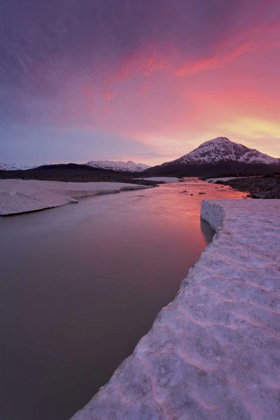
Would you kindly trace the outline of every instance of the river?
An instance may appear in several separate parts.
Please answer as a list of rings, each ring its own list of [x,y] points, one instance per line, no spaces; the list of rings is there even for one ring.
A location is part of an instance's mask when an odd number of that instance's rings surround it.
[[[174,299],[181,282],[213,236],[213,232],[208,225],[200,220],[200,203],[203,198],[237,198],[243,195],[223,187],[192,179],[182,183],[162,185],[158,188],[85,198],[77,204],[39,212],[0,218],[0,278],[1,390],[0,420],[67,420],[79,409],[84,406],[98,389],[107,382],[115,369],[133,350],[140,338],[147,333],[160,309]]]

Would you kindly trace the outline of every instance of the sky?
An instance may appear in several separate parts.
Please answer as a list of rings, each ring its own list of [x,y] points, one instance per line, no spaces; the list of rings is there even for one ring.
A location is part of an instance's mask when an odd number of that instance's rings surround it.
[[[280,0],[51,0],[0,0],[0,162],[30,165],[63,162],[86,162],[90,160],[132,160],[153,165],[177,158],[189,152],[205,141],[222,136],[280,158]]]

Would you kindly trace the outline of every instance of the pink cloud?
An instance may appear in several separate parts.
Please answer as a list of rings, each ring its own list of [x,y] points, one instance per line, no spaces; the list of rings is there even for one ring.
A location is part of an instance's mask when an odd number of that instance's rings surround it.
[[[198,72],[221,68],[226,66],[237,59],[253,49],[254,48],[254,44],[250,42],[246,42],[234,48],[230,51],[222,54],[221,55],[217,54],[209,58],[204,58],[200,60],[193,62],[188,62],[179,68],[174,72],[175,75],[180,77],[187,76],[198,73]]]
[[[118,96],[118,93],[115,91],[105,91],[103,94],[103,96],[106,101],[110,101]]]

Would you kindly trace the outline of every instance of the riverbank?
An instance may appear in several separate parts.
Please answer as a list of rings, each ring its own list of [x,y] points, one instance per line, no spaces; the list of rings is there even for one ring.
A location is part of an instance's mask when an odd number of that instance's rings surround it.
[[[71,203],[78,203],[77,198],[103,194],[118,193],[122,191],[141,190],[152,187],[138,184],[132,184],[116,182],[96,182],[78,183],[51,181],[25,180],[16,179],[0,180],[0,215],[4,216],[41,210],[62,206]]]
[[[201,215],[217,232],[213,241],[207,248],[184,281],[174,301],[161,310],[148,334],[141,339],[131,356],[122,363],[110,380],[88,404],[71,419],[75,420],[120,419],[148,420],[179,419],[235,420],[239,419],[278,420],[280,416],[279,399],[279,375],[280,295],[279,291],[280,273],[279,269],[280,239],[280,200],[207,200],[202,203]]]
[[[269,175],[254,177],[248,177],[232,179],[224,179],[216,181],[216,183],[225,185],[229,186],[235,190],[242,192],[248,192],[248,197],[252,198],[265,199],[280,199],[280,174],[276,175]]]

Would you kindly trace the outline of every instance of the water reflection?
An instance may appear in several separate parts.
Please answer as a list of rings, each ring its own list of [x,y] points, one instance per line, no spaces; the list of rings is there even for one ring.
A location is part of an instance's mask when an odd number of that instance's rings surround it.
[[[209,244],[212,240],[215,233],[215,232],[210,226],[208,223],[201,219],[200,220],[200,225],[202,234],[203,234],[207,244]]]

